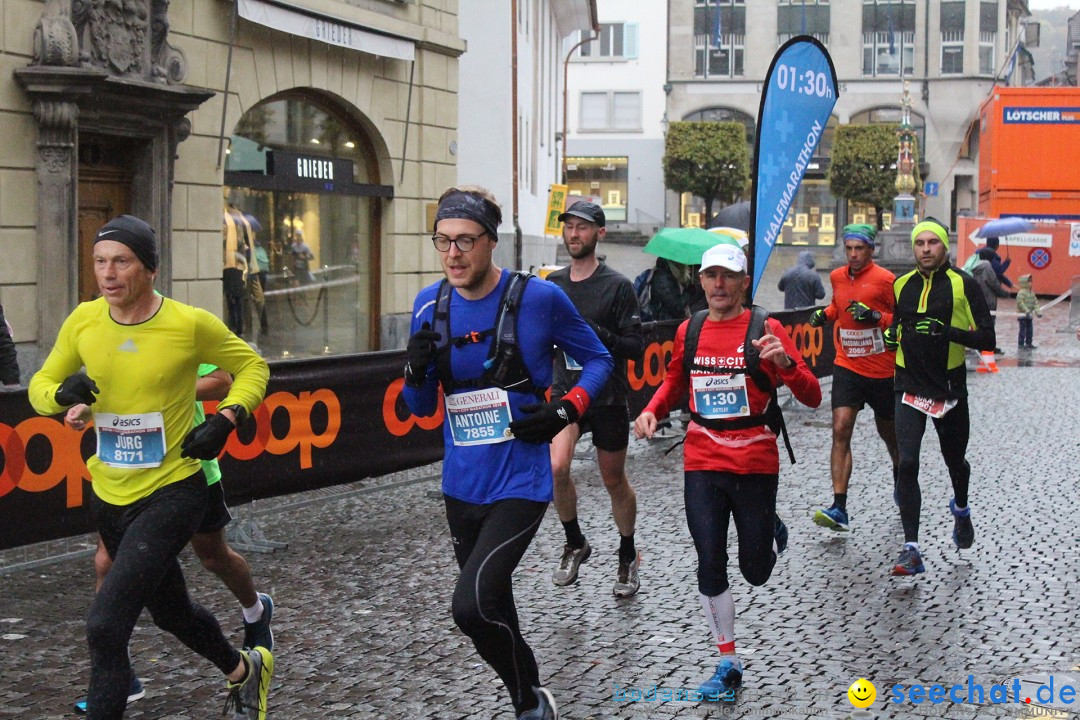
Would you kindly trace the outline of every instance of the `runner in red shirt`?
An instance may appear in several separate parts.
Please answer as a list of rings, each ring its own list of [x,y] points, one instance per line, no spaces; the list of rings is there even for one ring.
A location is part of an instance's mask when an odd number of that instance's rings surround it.
[[[829,274],[833,292],[831,304],[811,314],[809,323],[816,328],[833,322],[833,338],[836,351],[831,395],[832,417],[832,443],[830,461],[834,500],[831,507],[816,512],[814,523],[838,531],[847,531],[849,527],[846,499],[852,468],[851,438],[858,413],[868,403],[873,410],[878,433],[886,445],[892,464],[895,488],[898,458],[894,421],[895,396],[893,386],[895,352],[885,348],[882,331],[891,324],[895,305],[893,289],[894,274],[873,262],[876,228],[866,224],[852,224],[842,229],[847,263]]]
[[[653,437],[657,426],[690,390],[690,407],[696,417],[688,426],[684,451],[686,519],[698,553],[698,586],[706,618],[722,657],[714,675],[699,688],[706,700],[731,699],[742,678],[742,666],[735,649],[734,630],[735,609],[727,577],[727,535],[729,520],[733,515],[738,535],[740,571],[756,587],[768,581],[778,555],[787,545],[787,529],[775,513],[779,466],[776,434],[763,424],[728,430],[715,430],[704,427],[701,422],[735,421],[764,414],[772,398],[749,378],[743,344],[752,314],[740,305],[749,283],[744,252],[732,245],[719,245],[704,253],[699,277],[709,304],[708,316],[700,332],[691,375],[684,374],[683,354],[689,320],[678,328],[665,380],[634,424],[636,437]],[[784,382],[800,402],[815,408],[821,401],[820,385],[801,358],[796,346],[777,321],[768,319],[763,336],[752,342],[760,356],[760,368],[774,385]],[[722,383],[722,391],[710,390]]]

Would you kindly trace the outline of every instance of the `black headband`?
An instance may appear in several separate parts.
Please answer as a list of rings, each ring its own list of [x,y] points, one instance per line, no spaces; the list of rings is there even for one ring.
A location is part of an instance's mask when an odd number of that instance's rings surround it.
[[[151,227],[141,219],[128,215],[121,215],[111,220],[100,229],[94,239],[94,243],[105,240],[118,242],[128,247],[149,271],[156,271],[158,263],[158,252],[155,233]]]
[[[498,241],[497,229],[501,221],[501,211],[498,206],[481,196],[473,193],[461,191],[455,191],[445,196],[440,202],[435,219],[435,226],[441,219],[466,219],[471,220],[481,225],[494,241]]]

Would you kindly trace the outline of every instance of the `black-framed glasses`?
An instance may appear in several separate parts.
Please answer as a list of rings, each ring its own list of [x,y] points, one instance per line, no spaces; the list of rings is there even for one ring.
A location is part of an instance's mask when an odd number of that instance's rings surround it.
[[[454,238],[438,234],[433,235],[431,239],[436,249],[441,252],[448,252],[452,243],[457,246],[458,250],[463,253],[470,252],[479,238],[488,233],[483,232],[478,235],[461,235]]]

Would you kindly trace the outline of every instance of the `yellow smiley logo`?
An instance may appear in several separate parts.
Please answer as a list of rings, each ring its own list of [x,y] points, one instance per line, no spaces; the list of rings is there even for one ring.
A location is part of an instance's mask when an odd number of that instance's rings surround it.
[[[860,678],[850,686],[847,693],[849,700],[854,707],[864,709],[872,705],[876,697],[876,689],[874,685],[864,678]]]

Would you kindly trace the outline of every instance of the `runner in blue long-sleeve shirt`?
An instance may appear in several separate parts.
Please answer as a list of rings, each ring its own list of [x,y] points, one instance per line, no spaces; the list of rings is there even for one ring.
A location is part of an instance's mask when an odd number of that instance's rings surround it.
[[[488,190],[469,186],[449,189],[440,197],[433,237],[447,279],[423,289],[415,299],[405,375],[404,399],[414,415],[429,416],[437,411],[439,385],[445,396],[443,495],[456,558],[461,571],[451,602],[454,620],[505,684],[519,720],[555,720],[558,715],[553,697],[540,683],[536,659],[520,633],[510,577],[538,529],[553,493],[548,443],[559,431],[578,419],[605,384],[613,368],[612,357],[561,289],[497,267],[491,260],[502,212]],[[547,402],[544,395],[552,380],[552,363],[555,346],[576,358],[584,367],[579,382],[557,401]]]

